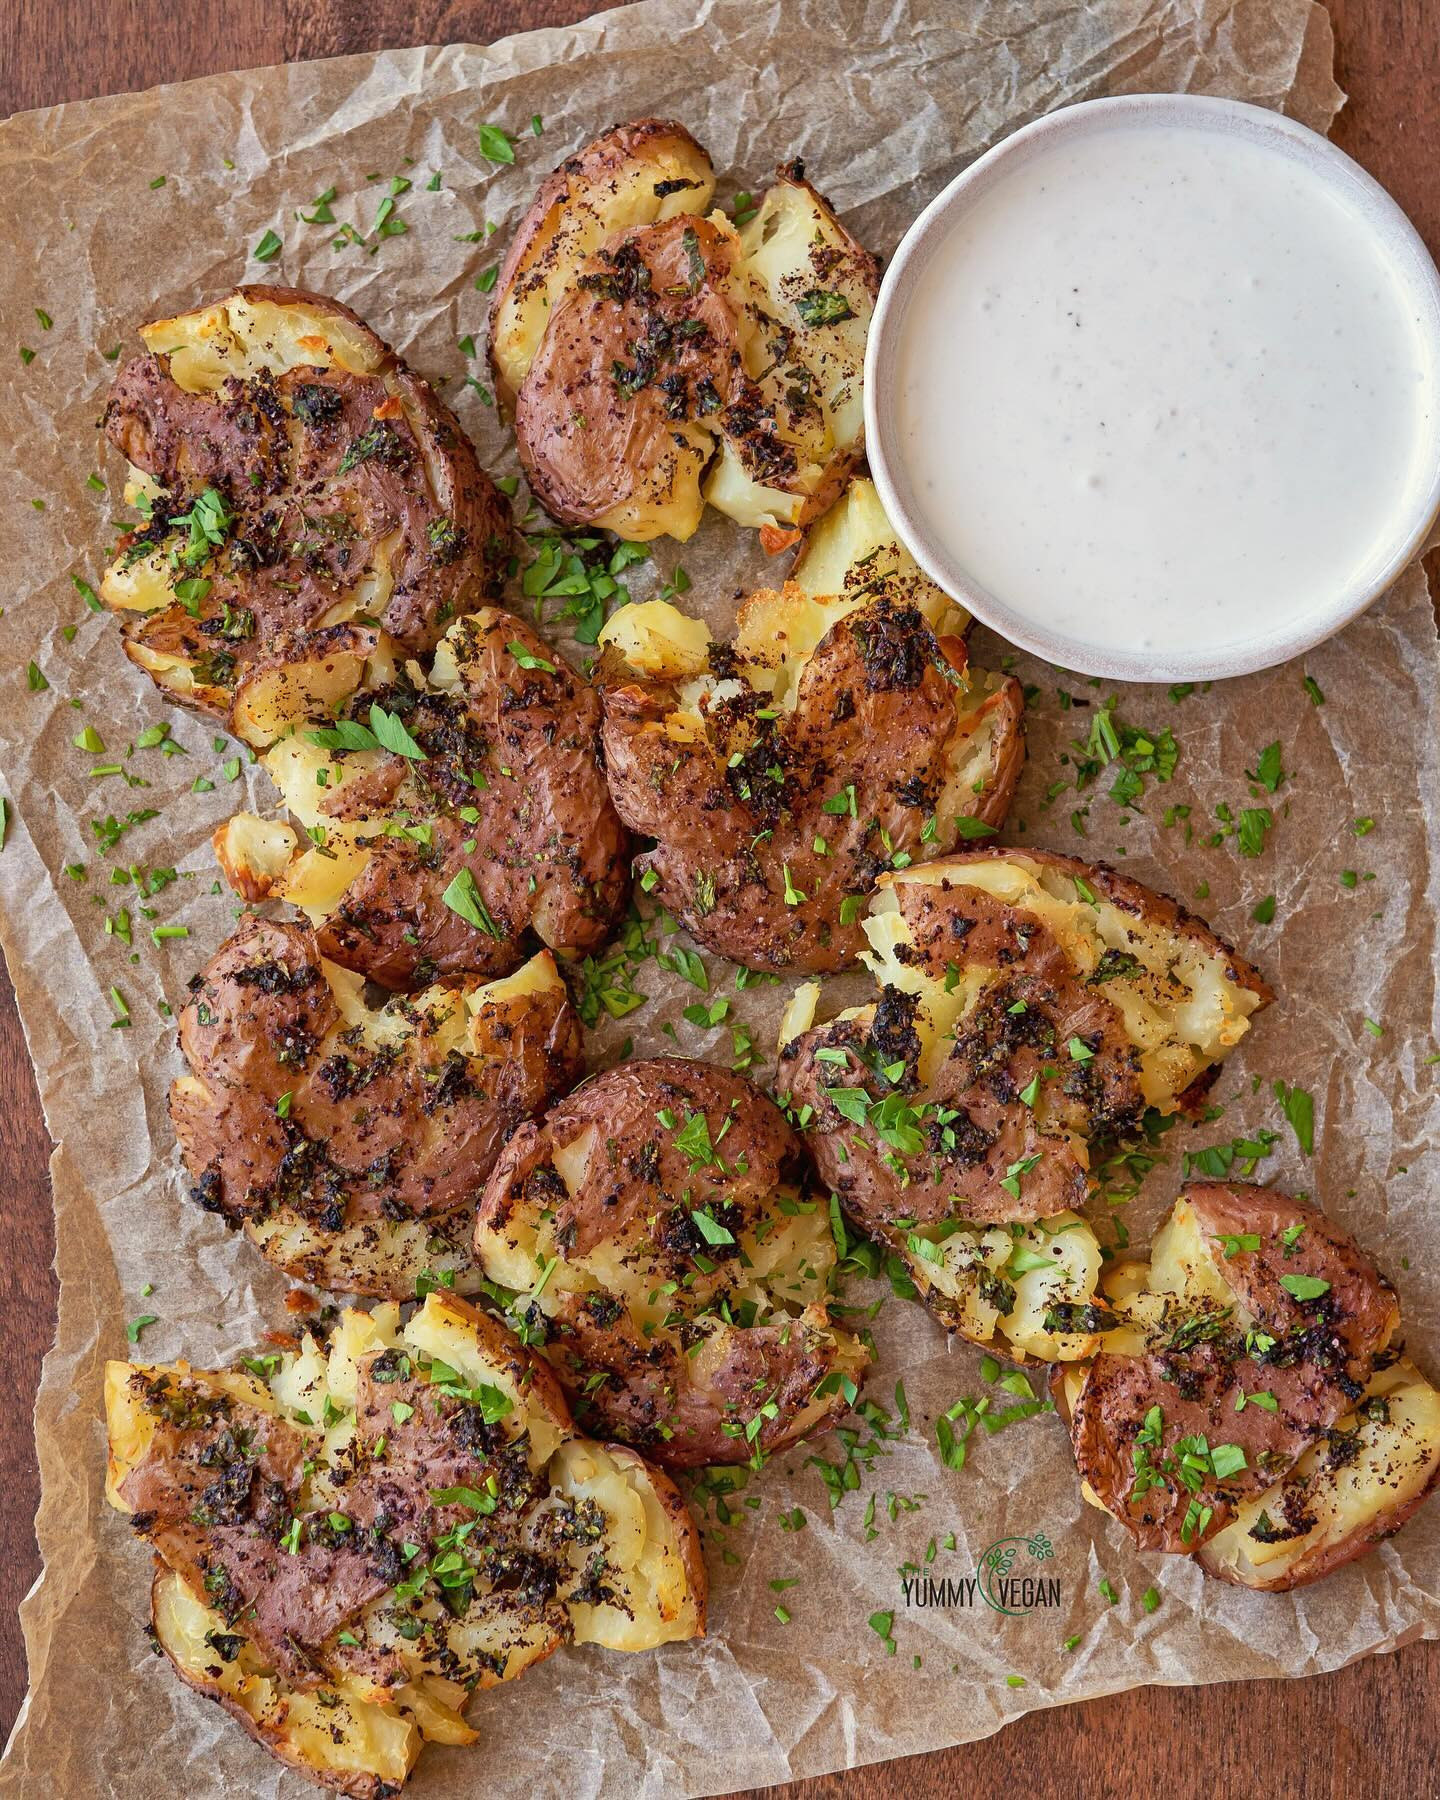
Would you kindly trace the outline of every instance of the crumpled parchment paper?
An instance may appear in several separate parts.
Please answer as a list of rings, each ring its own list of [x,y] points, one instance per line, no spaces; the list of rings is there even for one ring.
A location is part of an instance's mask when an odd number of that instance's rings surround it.
[[[179,1065],[168,1006],[232,924],[234,899],[215,890],[209,832],[237,804],[268,804],[267,785],[203,722],[174,711],[122,657],[115,624],[88,611],[70,579],[97,580],[122,474],[95,436],[114,349],[144,320],[264,278],[335,292],[437,380],[498,474],[516,465],[456,342],[482,329],[487,300],[473,280],[497,260],[540,175],[614,119],[656,111],[684,118],[737,188],[759,189],[776,161],[800,154],[862,240],[883,252],[957,168],[1013,128],[1060,103],[1115,92],[1189,88],[1280,106],[1323,130],[1336,110],[1328,16],[1306,0],[979,0],[960,9],[932,0],[661,1],[494,45],[392,53],[248,73],[30,114],[0,127],[0,189],[12,252],[3,262],[0,755],[10,832],[0,858],[0,926],[56,1148],[60,1322],[37,1404],[46,1575],[23,1609],[33,1689],[0,1773],[4,1793],[149,1796],[300,1793],[216,1708],[187,1694],[145,1643],[149,1556],[102,1502],[101,1364],[126,1352],[125,1321],[153,1312],[140,1344],[146,1359],[230,1357],[279,1320],[283,1283],[247,1244],[186,1201],[163,1098]],[[485,1738],[478,1752],[428,1749],[415,1782],[428,1795],[695,1794],[798,1777],[983,1736],[1028,1710],[1141,1684],[1309,1674],[1440,1631],[1440,1505],[1375,1554],[1299,1597],[1261,1597],[1207,1582],[1188,1562],[1139,1557],[1078,1494],[1059,1421],[1044,1414],[972,1443],[966,1468],[948,1473],[934,1454],[935,1416],[981,1384],[979,1351],[947,1340],[919,1307],[888,1297],[873,1324],[880,1357],[867,1389],[893,1422],[837,1511],[804,1454],[783,1457],[706,1520],[714,1592],[709,1639],[634,1658],[568,1650],[472,1709]],[[1179,742],[1176,774],[1125,813],[1102,780],[1082,794],[1065,754],[1109,692],[1018,658],[1033,695],[1029,765],[1009,836],[1108,858],[1191,901],[1263,966],[1281,995],[1222,1077],[1223,1118],[1171,1132],[1141,1197],[1118,1212],[1137,1247],[1176,1190],[1181,1154],[1263,1128],[1279,1133],[1260,1176],[1316,1192],[1397,1278],[1413,1352],[1440,1375],[1440,1230],[1432,1219],[1440,1109],[1428,1056],[1435,1042],[1437,644],[1423,577],[1413,569],[1380,605],[1304,663],[1174,700],[1162,688],[1121,691],[1117,716]],[[907,1562],[959,1579],[1001,1538],[1019,1538],[1018,1565],[1059,1579],[1061,1605],[1012,1618],[978,1604],[907,1608],[897,1572]],[[698,993],[650,961],[637,975],[648,1005],[593,1036],[592,1057],[674,1048],[731,1059],[730,1025],[706,1033],[680,1018]],[[714,520],[681,552],[695,605],[719,627],[765,561],[727,521]],[[782,987],[735,990],[730,968],[708,958],[711,992],[727,994],[772,1067]],[[1270,804],[1277,820],[1260,858],[1208,843],[1217,805]],[[1302,1156],[1271,1095],[1275,1079],[1315,1092],[1316,1156]],[[367,232],[395,176],[405,234],[332,248],[340,221]],[[1288,779],[1254,803],[1245,772],[1277,737]],[[637,599],[655,592],[677,558],[671,545],[626,576]],[[512,168],[480,157],[476,125],[491,121],[517,140]],[[104,854],[91,822],[155,807]],[[125,747],[166,718],[186,756]],[[111,872],[177,870],[148,900]],[[331,186],[337,227],[297,220]],[[134,916],[134,949],[103,929],[120,904]],[[186,924],[191,937],[152,947],[151,923]],[[272,228],[285,247],[267,266],[248,252]],[[866,1619],[893,1611],[893,1657]],[[125,996],[131,1027],[112,1029],[111,985]],[[72,746],[87,724],[105,741],[103,757]],[[90,772],[115,760],[147,787]],[[977,633],[981,664],[1006,653]],[[1250,917],[1273,894],[1273,924]]]

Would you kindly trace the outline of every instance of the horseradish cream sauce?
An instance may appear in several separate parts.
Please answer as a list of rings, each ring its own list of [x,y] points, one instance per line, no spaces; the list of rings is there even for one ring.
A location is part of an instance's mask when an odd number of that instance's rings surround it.
[[[1410,297],[1363,218],[1301,161],[1231,132],[1150,122],[1059,136],[1007,170],[959,218],[915,283],[897,357],[896,436],[910,501],[933,540],[1004,608],[1078,644],[1163,654],[1212,650],[1297,623],[1388,551],[1386,533],[1428,477],[1421,446],[1434,386]]]

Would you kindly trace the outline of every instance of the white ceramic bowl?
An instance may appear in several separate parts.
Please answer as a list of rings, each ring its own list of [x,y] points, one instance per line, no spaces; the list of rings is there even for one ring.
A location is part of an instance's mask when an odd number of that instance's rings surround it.
[[[1198,680],[1243,674],[1290,660],[1337,631],[1379,597],[1420,550],[1440,509],[1440,408],[1428,418],[1416,465],[1423,472],[1386,526],[1385,542],[1348,583],[1316,595],[1314,608],[1277,631],[1258,616],[1254,638],[1203,652],[1166,652],[1162,644],[1140,651],[1101,647],[1059,632],[980,584],[928,528],[914,500],[893,407],[908,307],[921,276],[962,216],[1022,160],[1053,147],[1058,137],[1139,124],[1178,125],[1232,133],[1279,149],[1323,179],[1362,221],[1414,309],[1420,338],[1431,367],[1440,370],[1440,276],[1416,230],[1390,196],[1351,159],[1310,129],[1267,109],[1221,99],[1184,95],[1146,95],[1084,102],[1047,115],[1009,136],[964,170],[926,208],[904,236],[890,263],[868,336],[865,399],[867,456],[879,493],[893,524],[926,574],[1006,639],[1071,671],[1119,680]]]

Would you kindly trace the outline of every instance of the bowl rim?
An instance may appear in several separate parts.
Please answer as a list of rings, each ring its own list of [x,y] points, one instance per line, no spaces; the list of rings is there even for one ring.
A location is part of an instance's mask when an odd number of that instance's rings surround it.
[[[1419,232],[1391,195],[1350,156],[1306,125],[1268,108],[1227,98],[1187,94],[1137,94],[1080,101],[1043,115],[1003,138],[957,174],[913,220],[889,261],[867,336],[864,387],[865,441],[868,464],[886,515],[924,573],[1004,639],[1068,671],[1110,679],[1143,682],[1222,679],[1287,663],[1332,636],[1377,600],[1422,550],[1440,512],[1440,406],[1434,407],[1418,454],[1429,462],[1430,480],[1417,484],[1417,500],[1395,514],[1395,543],[1364,575],[1287,627],[1218,651],[1169,656],[1157,649],[1142,654],[1087,644],[1047,629],[987,590],[934,540],[904,495],[904,460],[889,433],[894,418],[881,403],[898,353],[905,303],[956,214],[977,200],[1000,173],[1062,136],[1128,125],[1180,123],[1228,132],[1282,148],[1346,197],[1372,231],[1384,256],[1419,303],[1417,328],[1440,378],[1440,274]]]

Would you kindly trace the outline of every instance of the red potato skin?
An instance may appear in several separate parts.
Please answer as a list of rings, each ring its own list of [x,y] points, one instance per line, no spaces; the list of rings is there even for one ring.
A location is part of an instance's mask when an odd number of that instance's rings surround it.
[[[1138,1357],[1102,1352],[1089,1366],[1068,1420],[1079,1474],[1140,1548],[1179,1553],[1193,1551],[1234,1517],[1235,1504],[1267,1490],[1351,1408],[1399,1319],[1393,1290],[1349,1235],[1312,1205],[1265,1189],[1235,1184],[1198,1184],[1184,1190],[1200,1221],[1216,1269],[1261,1329],[1276,1339],[1276,1349],[1262,1354],[1247,1351],[1244,1331],[1216,1320],[1213,1335],[1182,1350],[1159,1346]],[[1224,1480],[1207,1477],[1192,1498],[1214,1510],[1207,1530],[1184,1541],[1182,1529],[1193,1491],[1171,1479],[1132,1501],[1135,1441],[1150,1407],[1163,1408],[1163,1440],[1146,1451],[1156,1465],[1173,1456],[1176,1439],[1200,1434],[1211,1444],[1238,1444],[1246,1453],[1247,1468]],[[1323,1298],[1300,1302],[1278,1284],[1282,1275],[1315,1276],[1331,1283]],[[1219,1238],[1258,1233],[1262,1247],[1226,1258]],[[1273,1413],[1251,1405],[1235,1411],[1239,1392],[1273,1392],[1278,1404]],[[1304,1228],[1287,1258],[1281,1233],[1296,1224]],[[1063,1371],[1057,1369],[1051,1386],[1063,1392]],[[1176,1329],[1193,1314],[1176,1309]]]
[[[171,1116],[197,1199],[233,1224],[264,1217],[282,1199],[325,1229],[379,1216],[386,1206],[417,1217],[444,1216],[472,1199],[518,1121],[576,1078],[582,1065],[578,1020],[563,999],[517,1003],[495,1026],[512,1053],[486,1071],[486,1092],[474,1087],[462,1070],[427,1079],[423,1061],[402,1058],[388,1066],[340,1032],[340,1015],[308,927],[248,918],[197,977],[180,1023],[180,1046],[201,1086],[199,1094],[178,1082],[171,1096]],[[277,1117],[276,1106],[284,1093],[292,1095],[286,1118]]]
[[[628,837],[612,805],[601,763],[599,697],[534,630],[510,613],[488,610],[465,622],[460,639],[462,682],[454,693],[408,689],[367,693],[356,706],[362,718],[374,700],[398,713],[428,756],[422,764],[392,755],[363,793],[341,786],[331,809],[337,819],[398,805],[412,819],[423,817],[432,829],[429,844],[376,835],[367,865],[318,929],[322,954],[395,992],[441,977],[469,973],[491,977],[508,973],[529,954],[538,920],[542,939],[561,954],[586,955],[606,943],[622,916],[629,890]],[[445,903],[444,894],[457,873],[467,868],[496,929],[482,931]],[[472,768],[481,771],[487,786],[478,792],[469,778]],[[408,789],[396,799],[403,781],[420,790],[413,804]],[[461,806],[479,814],[471,821],[458,816]]]
[[[820,477],[795,446],[808,440],[813,404],[804,389],[776,374],[794,362],[794,322],[784,306],[773,315],[746,281],[732,281],[740,245],[733,233],[697,216],[714,187],[709,160],[690,135],[672,121],[649,119],[613,128],[547,177],[526,215],[498,278],[490,318],[491,365],[502,410],[513,410],[522,463],[537,497],[562,524],[626,524],[614,509],[643,495],[646,512],[677,496],[666,529],[687,537],[699,515],[699,479],[722,435],[750,478],[765,488],[804,495],[795,525],[762,528],[764,548],[777,552],[831,505],[864,454],[860,445],[828,455]],[[687,187],[701,190],[682,214],[617,231],[587,260],[565,232],[566,215],[594,222],[624,175],[644,162],[689,172],[655,187],[657,196]],[[832,221],[840,242],[816,241],[793,285],[840,289],[867,313],[879,290],[879,262],[848,234],[796,162],[777,171],[776,186],[798,189]],[[550,293],[549,309],[529,366],[512,357],[514,308],[543,292]],[[816,384],[830,394],[841,386],[849,369],[822,356]],[[713,242],[725,245],[724,266],[698,279],[694,270]],[[615,287],[616,257],[638,259],[645,278]],[[751,315],[763,351],[744,351],[737,318]],[[767,365],[746,373],[745,355]],[[701,337],[681,337],[703,323]],[[634,384],[615,378],[628,368]]]
[[[143,1459],[123,1480],[119,1494],[131,1511],[133,1525],[194,1592],[232,1621],[244,1614],[244,1631],[288,1683],[311,1690],[324,1680],[313,1659],[325,1640],[388,1587],[357,1540],[324,1545],[310,1540],[295,1555],[277,1553],[277,1537],[300,1502],[303,1462],[317,1440],[275,1414],[225,1397],[213,1419],[197,1427],[157,1426]],[[206,1395],[203,1377],[187,1381],[156,1372],[174,1396]],[[265,1449],[253,1462],[237,1446],[240,1432]],[[224,1570],[224,1585],[217,1594],[207,1588],[206,1573],[217,1568]],[[202,1509],[211,1515],[207,1522],[197,1521]],[[231,1490],[231,1475],[243,1477]],[[147,1380],[139,1370],[130,1380]]]
[[[337,368],[291,368],[277,377],[230,380],[218,394],[188,394],[170,378],[168,357],[146,352],[120,368],[102,422],[111,444],[175,496],[172,508],[157,506],[153,524],[121,540],[121,550],[163,537],[168,521],[206,487],[218,488],[235,514],[235,525],[209,593],[189,610],[180,603],[124,622],[126,642],[209,662],[215,677],[194,697],[203,710],[226,714],[236,684],[256,659],[273,666],[280,643],[305,655],[307,635],[324,627],[326,613],[368,567],[381,540],[399,532],[394,584],[379,621],[404,649],[416,655],[432,649],[449,619],[499,593],[512,534],[508,504],[481,469],[459,423],[438,398],[347,306],[302,290],[250,285],[237,291],[245,300],[314,308],[367,334],[382,360],[377,374],[363,377]],[[341,467],[362,437],[379,432],[384,452]],[[239,638],[226,629],[227,610],[253,615],[253,631]],[[309,520],[344,516],[345,530],[316,533]]]
[[[866,943],[859,917],[842,922],[843,903],[868,894],[895,855],[924,861],[955,842],[953,824],[929,842],[922,837],[942,787],[956,730],[955,689],[945,671],[966,668],[963,641],[936,637],[918,610],[883,599],[836,622],[803,668],[794,713],[765,721],[766,697],[751,690],[708,710],[706,740],[676,742],[663,725],[677,703],[672,686],[643,680],[611,656],[600,663],[607,768],[618,814],[633,831],[658,841],[635,865],[659,878],[652,894],[708,949],[753,967],[829,974],[855,965]],[[1009,679],[979,710],[994,721],[994,753],[985,789],[971,803],[972,816],[997,829],[1007,814],[1024,757],[1023,694]],[[825,812],[825,804],[852,785],[855,814]]]
[[[558,254],[552,241],[563,212],[614,186],[619,169],[638,160],[690,162],[708,169],[708,154],[682,123],[668,119],[648,117],[615,125],[558,166],[543,180],[511,243],[497,279],[489,313],[490,364],[497,400],[507,414],[514,411],[515,393],[494,353],[501,320],[508,300],[543,286],[555,269]]]
[[[824,1339],[801,1324],[753,1327],[741,1333],[710,1378],[702,1382],[678,1355],[662,1354],[624,1317],[601,1330],[578,1298],[569,1297],[555,1322],[560,1332],[554,1352],[555,1365],[578,1397],[590,1377],[604,1373],[607,1382],[584,1397],[595,1428],[641,1450],[649,1461],[676,1471],[748,1462],[758,1448],[767,1455],[786,1448],[800,1435],[794,1423],[835,1362]],[[749,1419],[761,1394],[778,1409],[754,1441],[724,1431],[724,1424]],[[838,1393],[828,1408],[804,1427],[807,1439],[833,1427],[848,1409],[848,1402]]]
[[[814,1154],[826,1182],[867,1227],[910,1218],[923,1225],[955,1219],[978,1224],[1028,1222],[1083,1205],[1088,1187],[1088,1161],[1062,1136],[1041,1131],[1033,1110],[1017,1098],[1066,1045],[1077,1038],[1091,1050],[1091,1059],[1064,1070],[1063,1085],[1079,1121],[1120,1134],[1135,1127],[1144,1109],[1137,1074],[1138,1058],[1111,1003],[1073,978],[1065,958],[1047,934],[1036,934],[1024,957],[970,1016],[924,1100],[962,1115],[950,1125],[958,1140],[952,1152],[938,1138],[928,1153],[903,1158],[910,1178],[900,1185],[868,1130],[844,1119],[828,1091],[843,1087],[869,1091],[877,1085],[865,1056],[907,1064],[898,1090],[915,1093],[920,1042],[912,1024],[914,1000],[889,989],[867,1025],[858,1020],[836,1022],[804,1034],[782,1052],[782,1076],[796,1101],[809,1103],[828,1127],[815,1135]],[[1039,1155],[1014,1195],[1000,1185],[1011,1166]],[[960,967],[984,960],[982,931],[972,958],[970,938],[953,948]],[[820,1050],[844,1052],[845,1063],[818,1059]]]
[[[1251,1184],[1191,1183],[1183,1190],[1207,1238],[1212,1259],[1244,1307],[1266,1326],[1312,1312],[1315,1303],[1299,1303],[1280,1284],[1282,1275],[1315,1275],[1330,1281],[1325,1311],[1331,1328],[1347,1360],[1346,1375],[1354,1381],[1367,1374],[1378,1349],[1386,1343],[1399,1317],[1393,1288],[1347,1232],[1312,1204]],[[1261,1249],[1226,1257],[1221,1239],[1256,1232],[1262,1237]],[[1304,1228],[1288,1257],[1268,1249],[1285,1230],[1303,1222]]]
[[[712,450],[713,430],[702,422],[730,404],[743,382],[735,313],[727,292],[738,252],[734,234],[700,218],[683,215],[622,233],[578,268],[574,284],[552,311],[544,336],[515,402],[515,432],[520,461],[532,491],[552,518],[574,527],[602,522],[618,505],[648,497],[657,502],[677,491],[695,489]],[[616,378],[617,361],[643,383],[632,393]]]
[[[476,1257],[484,1267],[487,1233],[503,1233],[513,1216],[552,1210],[557,1237],[579,1259],[605,1243],[664,1253],[672,1280],[694,1279],[693,1251],[705,1248],[688,1215],[711,1205],[735,1236],[767,1215],[776,1188],[798,1189],[803,1179],[803,1150],[780,1110],[748,1082],[707,1063],[672,1057],[622,1064],[586,1084],[513,1135],[488,1182],[476,1219]],[[612,1305],[602,1289],[598,1308],[589,1297],[570,1293],[550,1323],[546,1353],[567,1391],[582,1402],[597,1431],[630,1443],[668,1469],[748,1460],[757,1443],[767,1453],[793,1440],[794,1422],[834,1363],[831,1344],[796,1321],[739,1331],[718,1369],[685,1354],[684,1332],[640,1333],[623,1303]],[[662,1109],[681,1120],[703,1111],[713,1140],[725,1118],[735,1122],[723,1141],[727,1171],[695,1167],[656,1119]],[[571,1198],[551,1159],[592,1125],[599,1134],[580,1192]],[[725,1427],[748,1422],[760,1392],[778,1408],[753,1442]],[[839,1393],[814,1431],[823,1430],[846,1409]],[[599,1372],[608,1378],[591,1389],[590,1378]]]
[[[758,1217],[775,1188],[798,1185],[803,1177],[803,1150],[781,1111],[747,1080],[712,1064],[676,1056],[625,1062],[587,1082],[553,1106],[524,1134],[532,1146],[521,1151],[517,1132],[487,1188],[483,1216],[488,1223],[500,1223],[520,1198],[511,1172],[544,1159],[592,1125],[603,1130],[606,1154],[592,1158],[579,1193],[552,1191],[546,1208],[554,1212],[557,1232],[576,1257],[584,1257],[600,1245],[646,1230],[662,1196],[689,1193],[691,1210],[701,1208],[713,1198],[726,1205],[740,1205],[748,1218]],[[747,1168],[732,1179],[719,1169],[696,1168],[657,1120],[657,1112],[668,1109],[679,1119],[699,1110],[718,1128],[733,1111],[738,1120],[725,1141],[735,1146],[726,1163],[744,1156]]]
[[[546,1360],[488,1314],[457,1295],[445,1295],[444,1309],[475,1335],[487,1360],[504,1367],[526,1395],[527,1407],[542,1410],[565,1438],[577,1435],[565,1387]],[[376,1383],[372,1373],[376,1357],[363,1360],[356,1421],[362,1437],[384,1437],[390,1447],[386,1462],[415,1460],[424,1478],[411,1482],[415,1491],[466,1480],[465,1466],[448,1442],[427,1446],[422,1436],[401,1439],[398,1453],[395,1449],[397,1426],[392,1409],[394,1399],[408,1397],[394,1382]],[[624,1444],[606,1444],[603,1448],[620,1465],[641,1470],[675,1531],[681,1556],[698,1611],[698,1635],[704,1635],[709,1583],[699,1532],[683,1497],[665,1472]],[[376,1488],[379,1504],[399,1519],[415,1506],[393,1488]],[[455,1508],[429,1509],[446,1524]],[[478,1684],[486,1689],[499,1681],[486,1675]],[[410,1420],[404,1429],[411,1431],[417,1420]]]

